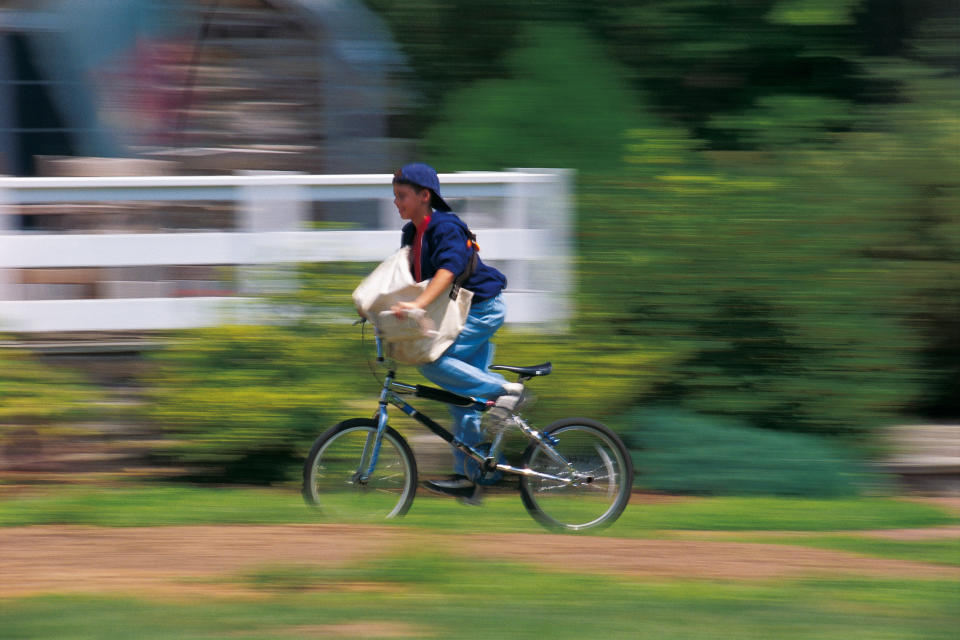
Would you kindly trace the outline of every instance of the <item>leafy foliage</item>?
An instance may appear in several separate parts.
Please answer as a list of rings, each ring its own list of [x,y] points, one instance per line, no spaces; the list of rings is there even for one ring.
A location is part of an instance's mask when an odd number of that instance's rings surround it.
[[[582,308],[584,323],[611,323],[619,334],[658,338],[686,355],[665,363],[658,389],[640,400],[683,404],[696,411],[742,417],[761,427],[853,435],[866,433],[921,408],[929,415],[955,416],[958,371],[957,315],[951,312],[958,276],[958,157],[956,84],[917,64],[874,61],[872,72],[902,84],[903,104],[859,109],[858,131],[831,132],[813,114],[790,145],[763,144],[765,152],[700,152],[691,137],[671,128],[653,126],[626,134],[626,151],[631,170],[615,177],[584,181],[581,198]],[[795,103],[797,111],[810,107],[809,99]],[[611,298],[624,303],[611,308]]]
[[[604,213],[592,216],[582,247],[594,262],[582,275],[584,322],[612,323],[624,335],[658,336],[688,354],[665,371],[661,388],[650,399],[684,402],[697,410],[748,417],[758,426],[792,430],[843,433],[866,432],[909,411],[927,377],[919,354],[925,337],[911,328],[912,316],[926,305],[916,283],[944,290],[943,274],[956,269],[951,260],[907,261],[878,249],[913,234],[914,219],[902,214],[920,194],[913,187],[878,177],[864,167],[854,145],[848,152],[847,174],[833,179],[818,172],[819,163],[838,160],[838,152],[812,152],[776,162],[776,173],[746,163],[749,158],[719,158],[712,167],[645,175],[611,181],[584,194],[587,209]],[[625,304],[612,310],[608,302],[616,294]],[[844,206],[832,194],[843,193]]]
[[[29,354],[15,349],[0,349],[0,440],[24,429],[49,434],[70,430],[69,422],[90,415],[94,404],[99,398],[93,387],[71,372],[48,366]]]
[[[623,418],[625,439],[632,451],[638,476],[636,482],[643,489],[673,493],[724,495],[771,495],[821,497],[856,496],[870,480],[866,470],[851,454],[824,440],[807,435],[766,432],[750,428],[746,423],[663,409],[645,411],[635,411]]]
[[[525,44],[505,57],[508,77],[481,81],[451,94],[446,101],[440,121],[428,131],[425,144],[438,166],[454,168],[499,169],[508,166],[556,166],[595,170],[609,169],[620,164],[619,154],[609,152],[618,146],[623,132],[635,124],[635,109],[630,92],[621,81],[622,71],[604,56],[600,45],[581,29],[572,26],[548,24],[528,27],[522,40]]]
[[[303,455],[312,440],[342,417],[344,404],[355,398],[361,387],[357,378],[362,371],[342,364],[350,361],[356,346],[346,339],[345,331],[333,326],[309,336],[283,327],[259,326],[229,326],[190,332],[176,345],[155,357],[160,369],[151,383],[153,398],[150,414],[172,439],[165,455],[174,457],[182,464],[200,466],[199,473],[223,479],[257,482],[284,479],[292,470],[292,462]]]
[[[321,432],[357,412],[344,410],[359,397],[369,397],[372,382],[356,330],[343,322],[352,316],[349,293],[356,284],[364,265],[304,265],[296,274],[302,286],[294,291],[270,297],[262,303],[273,319],[272,325],[236,325],[185,331],[168,348],[153,354],[154,372],[146,382],[150,392],[148,416],[165,431],[169,444],[156,456],[188,467],[196,478],[259,483],[281,480],[290,477],[312,442]],[[373,413],[374,404],[363,410]]]

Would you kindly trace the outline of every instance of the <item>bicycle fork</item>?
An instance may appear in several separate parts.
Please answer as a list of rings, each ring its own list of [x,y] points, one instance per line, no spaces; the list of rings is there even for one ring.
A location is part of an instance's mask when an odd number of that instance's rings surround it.
[[[354,476],[354,482],[361,485],[365,485],[370,476],[374,473],[379,457],[382,444],[383,435],[387,427],[388,419],[387,405],[392,394],[389,389],[392,382],[392,372],[387,377],[380,395],[377,416],[377,429],[375,434],[368,434],[360,460],[360,466]],[[364,459],[368,461],[366,471],[363,467]]]

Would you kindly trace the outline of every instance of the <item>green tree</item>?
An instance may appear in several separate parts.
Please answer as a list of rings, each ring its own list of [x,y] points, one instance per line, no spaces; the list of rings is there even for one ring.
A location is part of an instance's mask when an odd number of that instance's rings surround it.
[[[918,396],[914,407],[923,414],[938,419],[960,417],[960,233],[960,81],[960,53],[955,53],[952,68],[885,59],[873,71],[899,79],[903,101],[872,113],[871,122],[874,132],[863,137],[857,158],[857,169],[897,188],[899,197],[885,203],[886,214],[898,221],[897,232],[878,239],[866,249],[867,255],[888,267],[888,272],[907,293],[901,299],[901,320],[917,337],[924,392]],[[933,44],[925,46],[922,39],[916,46],[920,51],[935,51]],[[936,54],[933,60],[944,60]]]
[[[865,48],[856,16],[864,2],[860,0],[733,0],[724,2],[696,0],[611,0],[601,3],[603,9],[591,23],[595,32],[602,34],[616,58],[630,70],[633,86],[645,90],[658,112],[682,124],[716,148],[744,148],[751,143],[738,135],[739,126],[728,130],[724,116],[742,112],[756,106],[775,110],[782,95],[824,100],[843,109],[843,104],[879,87],[862,76],[855,57]]]
[[[408,59],[409,69],[405,79],[417,90],[420,100],[413,113],[403,120],[404,135],[412,133],[417,137],[436,120],[436,111],[450,93],[482,80],[508,77],[506,55],[521,43],[524,28],[530,24],[559,23],[580,24],[592,22],[605,3],[585,3],[578,0],[528,0],[524,2],[509,0],[366,0],[367,4],[381,16]]]
[[[506,55],[506,78],[483,80],[451,94],[446,101],[437,124],[426,133],[425,146],[438,165],[453,169],[499,169],[505,167],[530,166],[568,167],[592,171],[612,170],[622,163],[621,144],[623,133],[638,121],[634,96],[621,80],[622,70],[606,58],[600,45],[581,29],[571,26],[548,24],[528,27],[523,38],[524,45]]]
[[[603,215],[592,219],[583,251],[600,262],[584,272],[585,309],[595,321],[612,323],[620,333],[662,337],[684,354],[662,369],[663,384],[642,401],[669,399],[703,412],[748,417],[756,427],[862,435],[922,408],[929,415],[955,415],[957,375],[956,317],[952,312],[958,278],[958,130],[956,85],[939,70],[904,61],[874,61],[874,72],[899,82],[904,100],[900,105],[864,106],[856,112],[859,130],[825,136],[816,122],[809,128],[820,133],[804,141],[799,134],[786,146],[770,145],[761,153],[691,153],[677,134],[668,145],[646,130],[646,143],[629,142],[633,174],[603,181],[584,192],[584,206]]]

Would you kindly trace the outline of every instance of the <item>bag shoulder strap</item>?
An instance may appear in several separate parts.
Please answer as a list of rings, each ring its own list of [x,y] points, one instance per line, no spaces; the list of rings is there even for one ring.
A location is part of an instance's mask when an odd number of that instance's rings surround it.
[[[470,250],[470,256],[466,267],[462,273],[456,277],[451,288],[450,297],[451,300],[456,300],[463,285],[475,272],[478,259],[479,246],[476,240],[476,235],[465,226],[465,231],[468,239],[466,244]]]

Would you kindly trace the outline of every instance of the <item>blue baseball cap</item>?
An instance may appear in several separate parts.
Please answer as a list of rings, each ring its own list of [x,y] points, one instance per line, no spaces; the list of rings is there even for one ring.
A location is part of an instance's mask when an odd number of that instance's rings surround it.
[[[413,163],[405,165],[401,170],[395,171],[393,183],[407,183],[429,189],[431,193],[431,207],[436,210],[446,212],[451,211],[451,207],[445,202],[440,193],[439,180],[435,169],[425,163]]]

